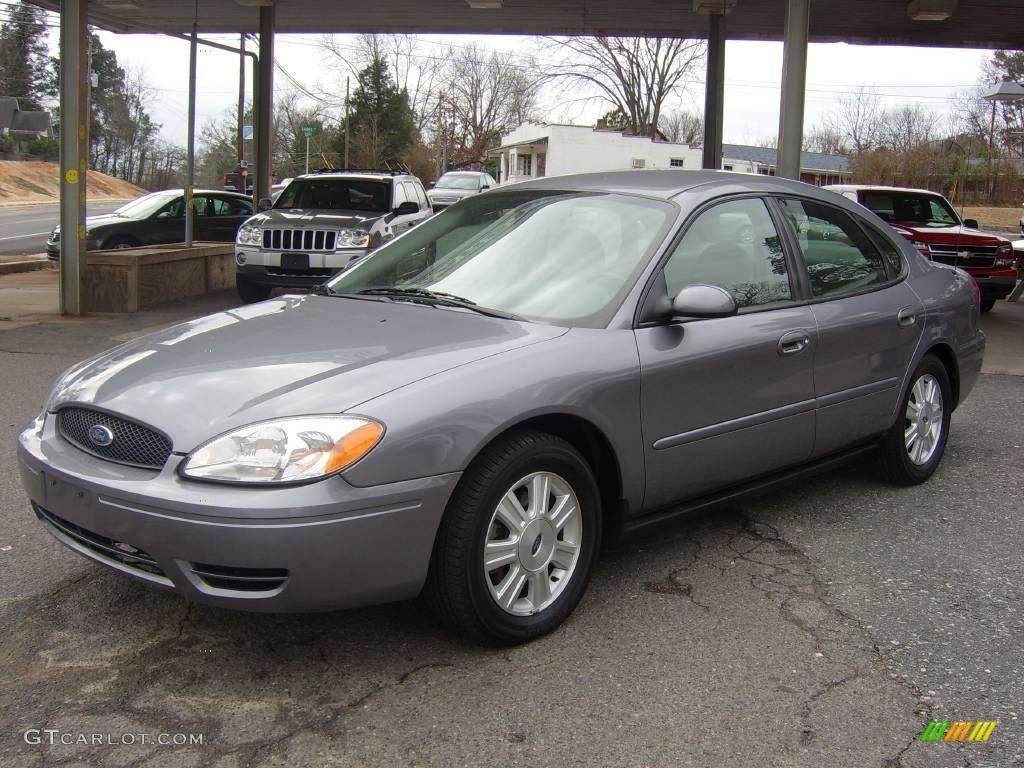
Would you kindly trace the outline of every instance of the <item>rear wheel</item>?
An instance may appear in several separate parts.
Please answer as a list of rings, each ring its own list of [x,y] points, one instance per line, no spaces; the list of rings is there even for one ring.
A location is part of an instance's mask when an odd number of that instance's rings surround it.
[[[243,302],[248,303],[258,302],[268,298],[272,290],[271,286],[264,285],[253,283],[243,275],[236,273],[236,285],[238,293]]]
[[[982,297],[980,302],[980,306],[981,312],[986,313],[990,311],[994,308],[996,302],[996,298],[986,297]]]
[[[588,464],[569,443],[545,432],[523,431],[510,434],[486,450],[465,473],[446,510],[435,542],[424,597],[432,612],[449,628],[486,642],[509,644],[527,642],[555,628],[572,613],[587,585],[600,538],[600,503],[597,487]]]
[[[948,435],[951,411],[953,406],[949,378],[944,366],[935,356],[927,355],[913,374],[910,386],[901,403],[900,416],[884,439],[879,452],[880,470],[886,479],[896,484],[911,485],[923,482],[934,473],[942,459]]]

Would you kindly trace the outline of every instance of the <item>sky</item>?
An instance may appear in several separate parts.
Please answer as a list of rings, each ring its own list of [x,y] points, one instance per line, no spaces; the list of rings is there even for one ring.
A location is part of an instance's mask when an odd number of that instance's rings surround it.
[[[987,50],[856,46],[844,44],[812,44],[809,53],[805,128],[809,130],[837,107],[837,99],[863,83],[881,93],[886,106],[918,103],[936,112],[943,124],[952,110],[954,94],[977,86],[983,62],[992,56]],[[756,143],[777,135],[782,53],[782,43],[731,41],[727,44],[724,136],[727,143]],[[167,140],[184,145],[186,133],[188,58],[188,42],[156,35],[117,35],[103,32],[103,44],[116,52],[119,62],[142,72],[153,93],[150,110]],[[200,45],[198,68],[197,125],[216,119],[237,104],[238,56]],[[311,91],[326,90],[344,94],[344,74],[328,68],[316,35],[280,34],[276,41],[276,61],[296,80]],[[462,47],[475,40],[485,47],[511,51],[519,56],[536,42],[528,38],[501,36],[424,36],[420,55],[434,57],[450,47]],[[549,121],[590,125],[610,107],[597,102],[567,104],[563,95],[545,91],[541,99],[541,114]],[[698,112],[703,110],[703,73],[679,98],[677,105]],[[274,76],[277,94],[293,88],[279,72]],[[214,40],[237,45],[238,37],[210,36]],[[351,44],[344,35],[337,36],[342,45]]]

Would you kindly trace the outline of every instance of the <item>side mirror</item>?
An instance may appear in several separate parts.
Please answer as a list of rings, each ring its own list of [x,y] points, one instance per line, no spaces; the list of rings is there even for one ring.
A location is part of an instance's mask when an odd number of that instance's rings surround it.
[[[273,201],[269,198],[261,198],[258,203],[258,211],[265,211],[270,210],[273,206]]]
[[[684,287],[671,302],[671,314],[676,317],[713,318],[733,316],[739,311],[734,297],[726,290],[718,286],[699,284],[695,284]]]
[[[411,201],[402,202],[397,208],[394,209],[394,214],[398,216],[410,215],[415,214],[420,212],[420,208],[417,202]]]
[[[435,184],[435,182],[431,181],[432,182],[428,182],[427,186],[429,190],[430,189],[434,188]]]
[[[977,219],[964,219],[963,222],[964,227],[970,229],[974,229],[976,230],[980,228]]]

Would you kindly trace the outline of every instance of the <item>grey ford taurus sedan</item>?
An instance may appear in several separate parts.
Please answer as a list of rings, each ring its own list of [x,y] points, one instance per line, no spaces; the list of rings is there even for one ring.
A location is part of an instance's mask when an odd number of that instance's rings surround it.
[[[289,296],[204,317],[127,343],[74,367],[58,381],[42,412],[18,438],[22,477],[37,518],[64,545],[115,570],[209,604],[262,611],[326,610],[422,596],[446,625],[483,640],[518,643],[553,629],[571,613],[584,591],[602,540],[847,457],[873,452],[886,478],[904,484],[926,481],[942,459],[952,413],[977,380],[984,348],[976,286],[963,271],[928,262],[873,214],[849,200],[799,183],[733,174],[670,171],[613,173],[542,179],[470,198],[380,248],[311,295]]]

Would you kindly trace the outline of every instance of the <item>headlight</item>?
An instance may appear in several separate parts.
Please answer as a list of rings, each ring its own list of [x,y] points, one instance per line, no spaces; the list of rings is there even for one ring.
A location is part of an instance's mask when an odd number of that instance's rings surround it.
[[[240,245],[255,246],[262,246],[262,231],[258,226],[244,225],[239,228],[236,238],[236,242]]]
[[[1009,268],[1014,266],[1015,262],[1014,258],[997,258],[994,263],[994,266],[998,268]]]
[[[323,415],[291,418],[252,424],[218,437],[198,448],[186,458],[180,469],[183,476],[198,480],[243,483],[290,483],[314,480],[342,471],[366,455],[377,445],[384,433],[384,426],[377,422],[363,417]]]
[[[370,240],[370,232],[360,229],[343,229],[338,232],[337,247],[368,247]]]

